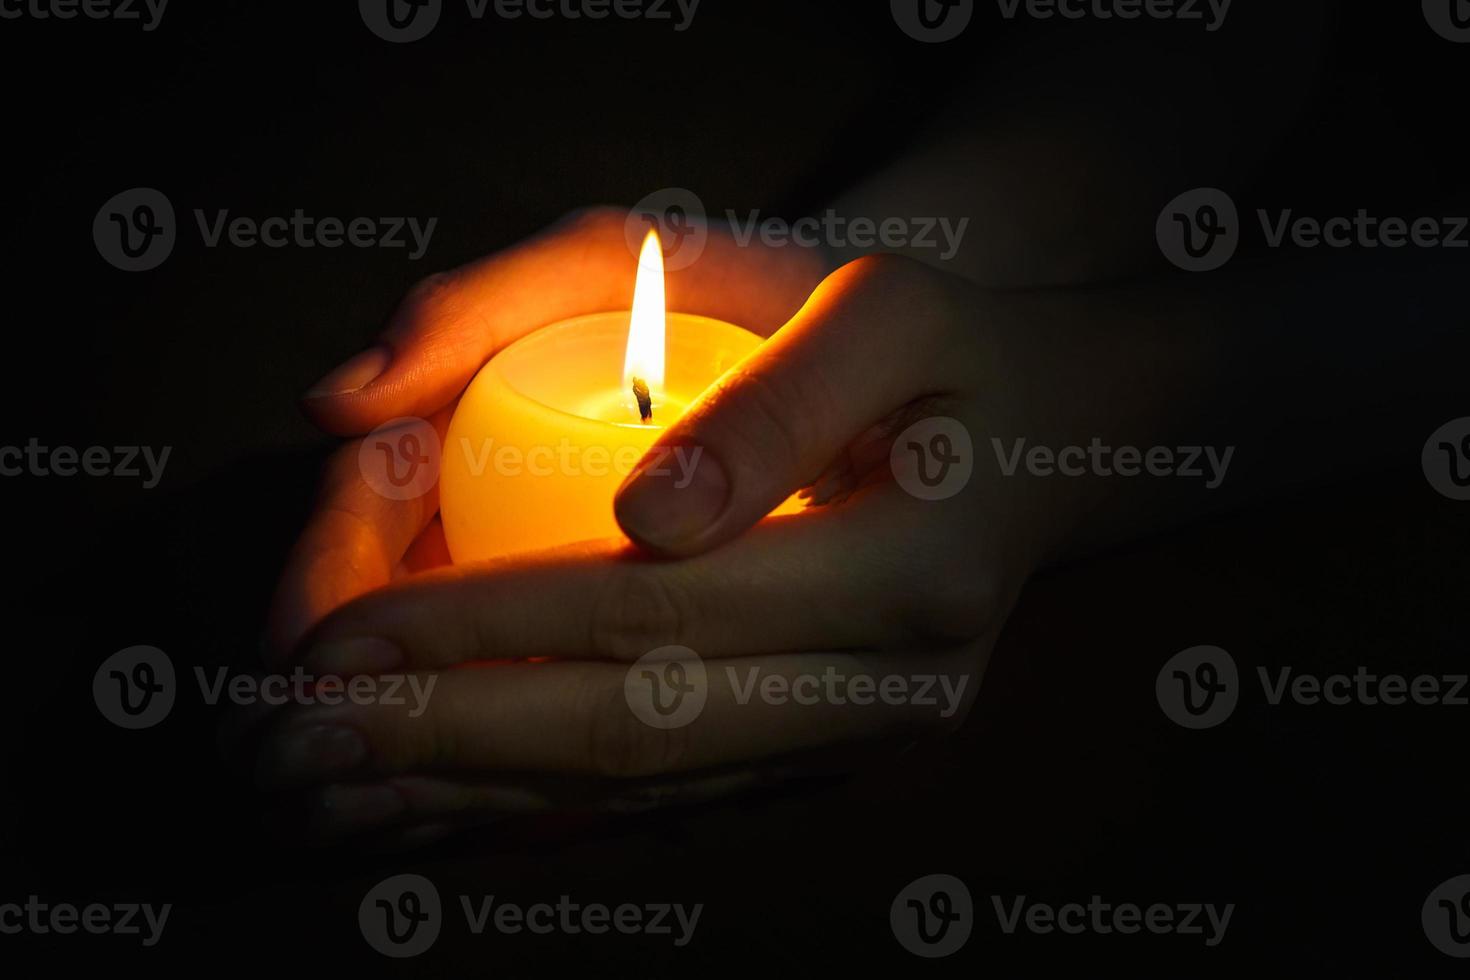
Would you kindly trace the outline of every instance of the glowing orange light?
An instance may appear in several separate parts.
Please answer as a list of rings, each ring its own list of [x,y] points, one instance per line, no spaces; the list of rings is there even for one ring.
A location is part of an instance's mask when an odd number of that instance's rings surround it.
[[[660,239],[656,231],[650,230],[643,243],[639,260],[623,376],[623,391],[629,390],[635,378],[645,381],[656,399],[665,384],[666,307],[664,258]]]

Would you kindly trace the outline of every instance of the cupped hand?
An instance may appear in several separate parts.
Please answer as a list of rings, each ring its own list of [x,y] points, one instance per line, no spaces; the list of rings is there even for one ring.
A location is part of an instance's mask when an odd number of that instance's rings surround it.
[[[972,703],[994,638],[1042,547],[1032,500],[1013,483],[966,476],[973,461],[945,457],[998,410],[993,371],[982,371],[988,297],[968,284],[906,260],[878,257],[853,262],[826,278],[758,352],[714,386],[656,446],[700,448],[695,480],[677,484],[654,467],[634,471],[617,495],[615,511],[629,538],[470,565],[449,566],[433,536],[433,496],[403,503],[384,500],[363,484],[351,445],[329,475],[324,502],[284,576],[277,605],[278,649],[316,675],[412,675],[435,684],[418,713],[379,703],[295,708],[278,719],[264,744],[259,771],[267,787],[315,799],[315,829],[328,834],[457,824],[488,813],[545,805],[543,794],[527,789],[549,774],[620,780],[744,767],[841,744],[908,736],[958,725]],[[560,308],[492,321],[451,316],[460,331],[398,326],[385,392],[334,397],[312,409],[330,428],[348,432],[400,414],[429,412],[443,431],[447,403],[518,322],[542,323],[582,311]],[[766,316],[779,316],[792,292],[760,283],[782,258],[735,250],[721,273],[700,282],[726,304],[685,305],[671,283],[671,306],[770,328],[745,294],[758,294]],[[690,669],[701,674],[702,710],[676,726],[650,723],[639,690],[658,700],[658,679],[686,684]],[[767,519],[771,509],[799,489],[811,504],[800,514]],[[671,646],[684,649],[675,674],[640,659]],[[452,370],[429,344],[470,353]],[[946,490],[928,468],[965,470]],[[778,280],[798,290],[806,273],[787,267]],[[620,229],[612,261],[626,265]]]

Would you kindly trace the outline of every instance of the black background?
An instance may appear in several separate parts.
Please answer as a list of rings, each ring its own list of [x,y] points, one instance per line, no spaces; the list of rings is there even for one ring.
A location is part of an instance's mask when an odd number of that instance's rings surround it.
[[[797,216],[896,154],[943,106],[955,79],[1021,49],[1102,52],[1131,30],[1209,69],[1137,82],[1195,89],[1206,106],[1228,85],[1250,86],[1251,37],[1269,37],[1274,4],[1237,0],[1238,35],[1164,24],[1006,24],[985,3],[966,37],[938,48],[915,44],[895,28],[886,3],[765,3],[705,0],[689,32],[647,22],[471,22],[455,3],[431,39],[389,46],[365,30],[353,4],[174,3],[156,33],[126,23],[0,21],[4,114],[5,444],[173,446],[165,482],[153,492],[119,480],[4,479],[11,600],[0,794],[0,901],[148,901],[175,905],[162,945],[142,953],[128,937],[0,937],[0,963],[84,958],[100,963],[516,975],[578,965],[624,975],[896,971],[1030,975],[1064,965],[1132,965],[1210,975],[1256,965],[1343,967],[1429,976],[1456,968],[1424,940],[1418,909],[1433,886],[1470,868],[1464,821],[1464,708],[1269,707],[1255,685],[1226,726],[1197,734],[1173,726],[1154,703],[1153,675],[1173,652],[1204,642],[1226,647],[1246,673],[1290,663],[1299,671],[1464,672],[1462,597],[1470,512],[1432,492],[1418,469],[1419,443],[1404,444],[1399,466],[1051,572],[1031,584],[998,647],[978,705],[959,737],[876,760],[854,775],[795,783],[758,796],[647,817],[513,826],[404,856],[294,850],[260,833],[250,789],[216,762],[213,713],[187,698],[158,729],[126,734],[99,717],[90,695],[92,671],[112,652],[138,643],[163,647],[180,667],[250,662],[274,575],[309,503],[316,467],[328,444],[296,413],[295,396],[330,367],[361,348],[412,282],[514,242],[576,206],[632,202],[666,185],[694,188],[712,211],[757,209]],[[1329,6],[1314,102],[1249,185],[1255,199],[1344,209],[1387,204],[1407,213],[1463,180],[1465,50],[1433,35],[1415,3]],[[383,876],[424,872],[446,896],[705,903],[695,943],[680,951],[655,938],[469,936],[453,916],[435,950],[408,964],[381,960],[356,931],[357,901]],[[1206,950],[1198,937],[1003,935],[988,896],[1237,904],[1225,944]],[[315,216],[439,216],[431,252],[418,264],[391,250],[205,249],[191,221],[194,207],[265,218],[300,208]],[[920,962],[893,942],[887,906],[909,880],[941,871],[963,877],[977,901],[976,936],[951,960]],[[104,263],[90,238],[93,215],[110,196],[137,185],[163,189],[181,215],[181,242],[162,269],[129,276]],[[1197,187],[1232,149],[1213,138],[1221,123],[1205,111],[1170,121]]]

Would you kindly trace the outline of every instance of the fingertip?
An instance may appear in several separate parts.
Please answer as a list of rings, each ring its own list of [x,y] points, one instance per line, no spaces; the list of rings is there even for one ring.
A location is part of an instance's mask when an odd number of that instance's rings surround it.
[[[707,547],[712,533],[729,507],[733,496],[730,478],[723,464],[710,453],[688,454],[665,447],[653,451],[645,462],[618,491],[614,501],[614,514],[621,528],[641,548],[656,554],[669,556],[693,554]]]

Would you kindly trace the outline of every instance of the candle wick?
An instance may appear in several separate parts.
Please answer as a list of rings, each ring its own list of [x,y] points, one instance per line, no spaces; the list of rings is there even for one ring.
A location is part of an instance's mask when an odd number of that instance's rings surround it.
[[[646,424],[652,422],[653,412],[650,390],[646,382],[640,378],[634,377],[632,381],[632,390],[637,401],[642,422]]]

